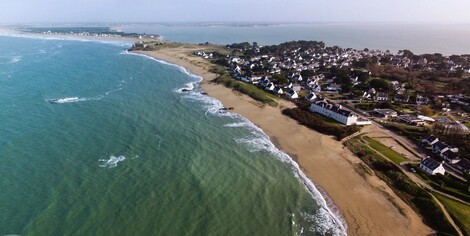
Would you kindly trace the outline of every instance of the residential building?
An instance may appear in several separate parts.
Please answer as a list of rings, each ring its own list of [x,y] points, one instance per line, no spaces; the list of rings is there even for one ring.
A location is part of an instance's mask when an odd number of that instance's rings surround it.
[[[451,164],[455,164],[460,161],[460,158],[458,154],[450,150],[447,150],[441,154],[441,157],[446,161]]]
[[[429,135],[431,136],[426,137],[421,140],[422,143],[428,145],[426,146],[431,146],[438,142],[439,140],[438,138],[433,135]]]
[[[431,158],[427,158],[420,162],[419,166],[422,170],[431,175],[441,174],[443,175],[445,174],[445,170],[442,164],[443,163],[438,162]]]
[[[464,173],[469,174],[470,174],[470,161],[466,159],[462,158],[464,159],[462,159],[458,162],[455,165],[456,168]]]
[[[321,100],[311,104],[310,109],[313,112],[319,113],[323,115],[333,119],[339,122],[340,123],[347,125],[352,125],[356,123],[358,117],[356,115],[349,111],[342,109],[342,107],[329,103],[325,100]]]
[[[374,113],[375,113],[382,117],[387,118],[391,118],[399,116],[397,115],[399,114],[395,111],[391,109],[374,109]]]

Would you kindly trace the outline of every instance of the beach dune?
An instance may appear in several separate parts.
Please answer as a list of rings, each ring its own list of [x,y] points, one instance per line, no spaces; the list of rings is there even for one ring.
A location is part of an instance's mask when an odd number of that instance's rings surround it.
[[[428,235],[434,232],[422,222],[421,218],[388,187],[383,181],[367,170],[367,166],[339,142],[332,137],[321,134],[298,124],[297,122],[281,113],[282,108],[295,106],[287,101],[281,101],[278,107],[265,106],[245,95],[220,85],[209,82],[218,75],[208,72],[209,62],[202,58],[192,55],[192,51],[208,49],[203,46],[191,45],[183,45],[179,47],[163,48],[157,51],[146,51],[136,52],[185,67],[192,73],[204,78],[201,86],[208,95],[221,101],[225,107],[233,107],[232,111],[245,117],[263,130],[281,150],[290,155],[299,165],[304,172],[328,200],[330,209],[338,214],[346,221],[348,235]]]

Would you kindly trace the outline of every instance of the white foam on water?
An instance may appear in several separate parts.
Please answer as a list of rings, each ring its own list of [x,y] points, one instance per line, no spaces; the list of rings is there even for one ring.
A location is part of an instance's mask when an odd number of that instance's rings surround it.
[[[100,167],[107,168],[113,168],[117,167],[118,163],[123,161],[126,160],[126,157],[122,155],[118,156],[111,155],[109,158],[110,159],[101,159],[97,160],[102,164],[99,164]]]
[[[243,123],[251,130],[254,137],[237,139],[235,141],[241,144],[247,145],[250,151],[254,152],[261,151],[270,153],[276,157],[281,161],[287,163],[291,166],[293,174],[297,177],[320,207],[317,215],[309,216],[312,220],[319,223],[315,227],[315,231],[318,231],[336,235],[347,235],[347,225],[344,219],[342,219],[339,211],[332,211],[337,209],[330,199],[326,199],[315,186],[311,180],[302,172],[298,164],[288,155],[277,148],[271,141],[268,135],[250,121],[242,116],[222,110],[224,107],[220,101],[214,98],[201,94],[201,91],[193,90],[184,94],[183,98],[201,102],[205,111],[206,115],[226,117],[231,117],[238,120]],[[198,83],[202,81],[202,77],[192,74],[183,67],[160,60],[154,58],[146,55],[131,53],[126,50],[126,54],[141,56],[156,61],[160,63],[177,67],[183,72],[192,77],[198,80]]]
[[[84,100],[77,97],[65,97],[67,98],[50,99],[46,99],[47,102],[53,103],[57,104],[70,103],[82,101]]]
[[[186,83],[185,86],[186,87],[179,88],[174,90],[174,92],[176,92],[181,93],[191,91],[195,88],[194,82],[188,82],[190,83]]]
[[[203,78],[194,74],[190,72],[185,68],[179,65],[173,64],[147,55],[136,53],[131,52],[127,50],[122,52],[119,54],[125,55],[129,55],[140,56],[157,62],[161,64],[172,66],[178,68],[180,71],[193,78],[196,81],[186,83],[184,87],[176,89],[173,91],[179,93],[184,92],[193,91],[198,83],[200,83],[203,79]]]
[[[249,125],[247,123],[243,122],[235,122],[237,123],[233,123],[225,124],[224,127],[238,128],[239,127],[249,127]]]
[[[99,95],[99,96],[88,98],[71,97],[59,98],[49,99],[45,99],[45,101],[54,104],[61,104],[72,103],[90,101],[97,101],[101,100],[104,96],[103,95]]]
[[[250,130],[253,136],[235,139],[236,143],[246,146],[250,152],[265,152],[269,153],[277,158],[281,161],[290,165],[294,175],[304,186],[308,191],[314,200],[319,204],[320,208],[318,214],[308,216],[311,222],[314,222],[316,232],[324,232],[325,234],[346,235],[347,229],[347,225],[336,206],[333,203],[331,199],[325,198],[312,182],[301,170],[299,166],[290,156],[278,149],[270,139],[268,135],[264,133],[261,129],[243,116],[223,110],[224,106],[220,101],[195,91],[190,91],[182,97],[195,101],[201,102],[206,111],[205,114],[209,116],[228,117],[235,119],[237,122],[225,124],[224,127],[244,127]],[[303,228],[301,232],[306,231]]]
[[[158,140],[157,150],[160,150],[161,145],[164,139],[159,135],[157,134],[155,135],[157,140]]]
[[[14,56],[10,61],[11,64],[19,62],[22,60],[22,56]]]
[[[122,90],[124,84],[127,84],[127,80],[131,80],[133,79],[131,76],[130,78],[122,80],[117,84],[117,88],[107,91],[104,94],[93,97],[81,97],[83,98],[75,97],[55,98],[49,99],[45,99],[45,101],[50,103],[57,104],[71,103],[89,101],[98,101],[111,94],[118,91]]]

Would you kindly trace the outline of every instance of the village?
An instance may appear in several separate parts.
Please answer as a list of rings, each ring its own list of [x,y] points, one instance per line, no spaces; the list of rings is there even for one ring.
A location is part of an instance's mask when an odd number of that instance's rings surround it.
[[[226,68],[233,79],[252,85],[265,92],[291,101],[313,114],[317,114],[325,120],[337,122],[345,127],[376,125],[392,131],[399,136],[403,136],[419,147],[420,153],[416,155],[419,161],[412,162],[406,154],[394,152],[395,145],[386,147],[379,143],[383,149],[399,157],[395,164],[401,168],[411,177],[417,176],[419,182],[433,190],[459,200],[468,205],[470,201],[468,182],[470,174],[470,128],[470,97],[465,86],[469,86],[470,56],[443,56],[439,54],[415,55],[406,50],[393,53],[388,51],[344,49],[337,47],[326,47],[323,42],[313,42],[299,41],[264,47],[248,43],[227,45],[226,48],[233,52],[229,55],[224,55],[217,52],[208,52],[198,51],[193,53]],[[374,150],[372,143],[368,143]]]
[[[155,51],[167,48],[186,48],[193,57],[204,60],[190,59],[191,63],[209,62],[204,67],[209,73],[214,73],[216,78],[208,82],[219,84],[248,96],[257,101],[261,107],[266,106],[278,107],[283,114],[295,120],[300,124],[325,135],[333,136],[364,163],[356,171],[365,176],[374,173],[388,185],[398,196],[419,213],[428,224],[439,230],[450,232],[460,224],[470,227],[459,214],[466,214],[470,204],[470,55],[446,56],[437,53],[431,54],[415,55],[407,49],[393,53],[389,51],[345,49],[336,46],[328,48],[323,42],[311,41],[296,41],[263,47],[255,43],[239,43],[223,46],[206,43],[191,45],[160,41],[150,42],[141,41],[135,44],[130,50]],[[294,105],[287,107],[282,106],[284,100]],[[228,107],[219,112],[225,112],[234,108]],[[450,214],[457,218],[452,219]]]

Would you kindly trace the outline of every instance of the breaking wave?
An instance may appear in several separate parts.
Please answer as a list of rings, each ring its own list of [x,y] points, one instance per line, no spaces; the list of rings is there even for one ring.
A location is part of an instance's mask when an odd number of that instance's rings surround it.
[[[309,178],[302,172],[298,164],[288,155],[277,148],[267,134],[261,129],[243,116],[225,110],[223,104],[218,100],[208,96],[201,94],[201,91],[195,90],[184,93],[183,98],[192,100],[201,103],[207,116],[228,117],[237,121],[226,124],[223,127],[242,127],[246,128],[250,131],[251,135],[233,140],[240,145],[245,145],[250,152],[265,152],[271,154],[281,161],[288,164],[291,168],[294,175],[303,184],[320,208],[315,215],[304,213],[298,216],[303,222],[308,222],[315,229],[309,229],[299,228],[297,233],[300,235],[305,231],[313,231],[320,232],[324,235],[346,235],[347,229],[347,225],[344,219],[342,219],[340,212],[334,204],[331,199],[325,198],[322,194]]]
[[[108,158],[110,159],[100,159],[99,162],[102,163],[98,166],[105,168],[113,168],[117,167],[118,163],[123,161],[127,158],[126,157],[122,155],[118,156],[114,156],[112,155]]]
[[[314,227],[314,231],[320,232],[324,235],[346,235],[347,226],[345,221],[341,218],[340,213],[334,205],[331,200],[325,198],[312,182],[301,170],[298,164],[288,155],[280,150],[273,144],[268,135],[264,133],[261,129],[242,116],[226,111],[222,103],[217,99],[204,95],[200,89],[193,89],[195,87],[199,88],[198,83],[202,81],[202,77],[192,74],[183,67],[160,60],[144,55],[126,52],[128,54],[142,56],[160,63],[177,67],[186,74],[197,80],[196,82],[191,82],[194,87],[189,91],[186,91],[182,97],[191,100],[200,102],[206,111],[205,113],[207,116],[230,117],[238,121],[237,122],[223,125],[227,127],[246,127],[251,131],[252,137],[247,137],[234,140],[241,145],[246,145],[251,152],[268,152],[283,162],[288,164],[291,168],[293,173],[305,187],[313,198],[318,204],[320,208],[316,215],[310,215],[303,212],[301,216],[303,221],[312,222],[312,227]],[[300,234],[305,229],[300,229]],[[184,87],[178,90],[182,91]],[[334,213],[332,209],[335,209]]]

